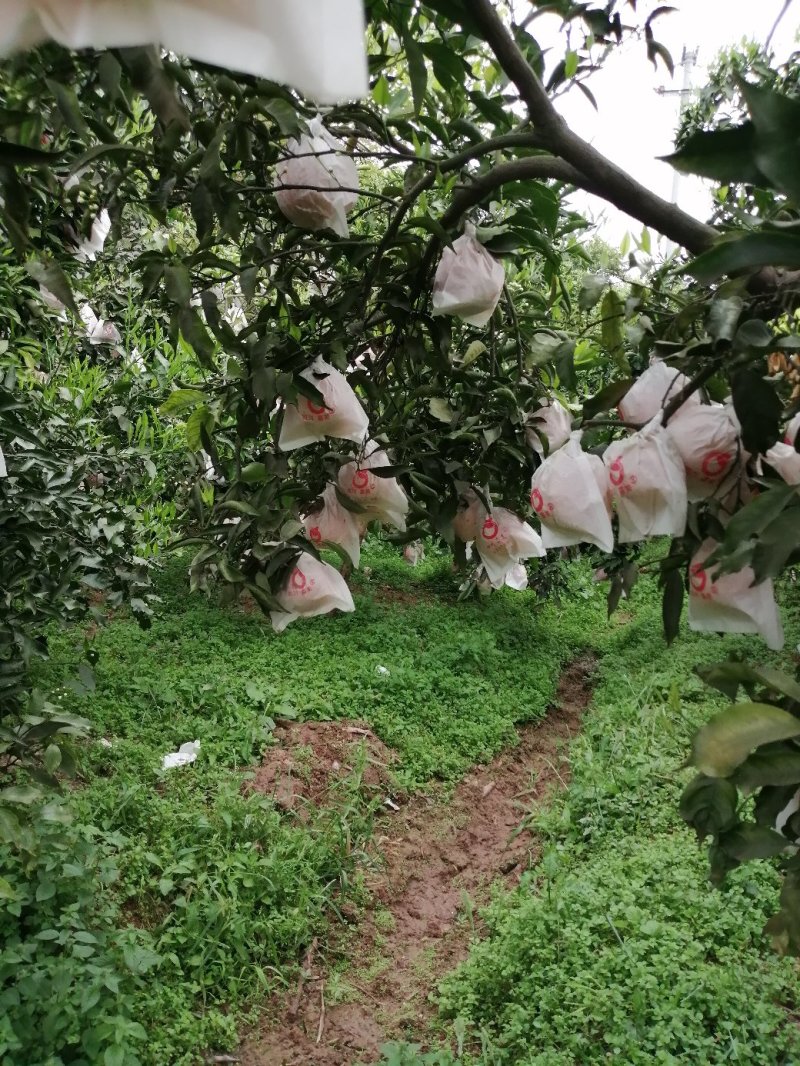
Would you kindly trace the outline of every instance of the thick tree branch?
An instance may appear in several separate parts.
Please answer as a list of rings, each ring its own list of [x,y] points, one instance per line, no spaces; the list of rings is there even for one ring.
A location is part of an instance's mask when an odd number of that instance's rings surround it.
[[[552,179],[580,187],[599,196],[603,195],[599,187],[573,166],[561,159],[550,156],[532,156],[526,158],[500,163],[478,177],[469,185],[461,186],[455,193],[451,203],[441,220],[442,226],[446,229],[456,224],[467,210],[482,201],[497,188],[518,181],[535,179],[542,180]]]
[[[603,198],[693,253],[698,254],[708,248],[717,236],[716,231],[650,191],[613,163],[572,131],[555,109],[544,88],[498,15],[492,0],[464,0],[464,7],[478,25],[505,73],[515,85],[528,109],[536,130],[547,148],[583,173]]]

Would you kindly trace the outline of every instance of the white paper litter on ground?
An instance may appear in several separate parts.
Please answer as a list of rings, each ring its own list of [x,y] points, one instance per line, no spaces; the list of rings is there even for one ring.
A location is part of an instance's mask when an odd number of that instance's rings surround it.
[[[173,752],[163,756],[162,765],[162,769],[169,769],[187,765],[196,761],[201,745],[199,740],[182,744],[179,748],[177,752]]]

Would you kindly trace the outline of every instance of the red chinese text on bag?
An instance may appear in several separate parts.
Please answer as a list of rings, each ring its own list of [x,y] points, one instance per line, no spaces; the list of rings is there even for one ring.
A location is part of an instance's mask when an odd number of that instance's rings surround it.
[[[282,610],[269,612],[274,632],[280,632],[298,617],[310,617],[326,613],[336,609],[349,613],[355,609],[351,593],[340,573],[333,567],[317,559],[304,551],[298,558],[282,590],[275,596]]]
[[[725,407],[696,404],[687,408],[679,419],[671,419],[667,426],[667,433],[681,457],[685,468],[689,501],[701,500],[715,494],[732,474],[740,455],[739,429],[738,424],[731,416],[731,409]]]
[[[588,456],[581,449],[580,434],[576,432],[562,448],[548,456],[534,474],[531,483],[530,503],[542,526],[542,542],[546,549],[573,545],[584,542],[594,544],[607,553],[613,551],[613,535],[605,495],[599,486],[596,466],[589,461],[593,458],[603,466],[598,457]]]
[[[658,417],[646,427],[624,440],[613,442],[603,456],[613,500],[619,517],[619,543],[630,543],[655,535],[681,536],[685,530],[687,511],[687,491],[683,462]]]
[[[530,526],[513,513],[502,507],[497,507],[486,517],[475,540],[475,546],[492,585],[496,588],[501,587],[520,562],[531,557],[543,557],[545,553],[541,538]]]
[[[755,576],[750,566],[736,572],[712,577],[715,567],[705,568],[706,561],[718,544],[709,538],[700,547],[690,563],[690,588],[688,618],[691,629],[701,631],[760,634],[771,649],[778,650],[784,646],[784,635],[771,579],[754,585]]]
[[[313,366],[302,372],[301,376],[316,386],[324,398],[322,403],[300,396],[296,404],[286,404],[278,445],[281,450],[288,451],[331,437],[348,439],[360,444],[364,441],[368,430],[368,419],[355,393],[343,374],[318,357]]]
[[[341,467],[338,476],[339,489],[348,497],[362,506],[363,512],[357,516],[367,523],[376,520],[393,526],[404,532],[406,528],[405,518],[409,507],[408,498],[395,477],[380,477],[373,472],[377,468],[391,466],[387,454],[372,441],[366,456],[359,462],[347,463]]]

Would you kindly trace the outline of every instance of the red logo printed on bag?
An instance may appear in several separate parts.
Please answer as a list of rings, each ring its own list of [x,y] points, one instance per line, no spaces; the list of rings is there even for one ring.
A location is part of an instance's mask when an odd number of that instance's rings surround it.
[[[335,406],[332,404],[328,406],[317,404],[303,397],[298,409],[304,421],[325,421],[330,419],[335,412]]]
[[[292,591],[298,593],[303,593],[307,590],[308,580],[303,572],[299,568],[295,568],[291,574],[290,585]]]
[[[530,502],[533,509],[538,515],[544,515],[546,518],[553,514],[554,506],[551,502],[545,504],[541,493],[538,488],[534,488],[531,492],[530,498]]]
[[[310,539],[316,543],[320,543],[322,541],[322,537],[320,529],[318,526],[314,526],[309,530],[308,535]]]
[[[704,458],[701,465],[701,469],[703,477],[713,481],[719,479],[726,471],[731,461],[732,457],[730,452],[716,450],[707,454]]]
[[[637,475],[626,476],[622,458],[618,457],[610,464],[609,471],[609,479],[613,488],[617,491],[620,496],[625,496],[629,494],[638,480]]]
[[[484,539],[492,541],[498,536],[499,531],[499,527],[496,521],[490,516],[484,522],[482,529],[482,535]]]
[[[363,469],[355,472],[351,481],[351,488],[353,491],[363,495],[369,494],[373,491],[375,478],[368,470]]]
[[[716,594],[717,590],[716,584],[710,580],[708,575],[701,562],[691,565],[689,571],[691,592],[704,599],[709,600]]]

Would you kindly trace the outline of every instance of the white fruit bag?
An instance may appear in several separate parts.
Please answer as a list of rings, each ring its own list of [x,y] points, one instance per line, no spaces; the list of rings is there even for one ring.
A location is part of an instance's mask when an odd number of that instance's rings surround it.
[[[649,367],[634,383],[618,405],[618,413],[623,421],[639,424],[645,424],[651,421],[662,409],[689,382],[685,376],[659,359],[652,359]],[[695,391],[680,407],[671,420],[679,419],[692,406],[700,403],[700,396]]]
[[[368,430],[368,419],[355,393],[343,374],[318,357],[313,364],[299,375],[313,384],[322,393],[325,403],[321,404],[302,396],[298,397],[297,405],[286,404],[278,445],[281,450],[288,451],[331,437],[348,439],[360,444],[364,441]]]
[[[800,413],[799,413],[791,419],[786,428],[783,442],[794,447],[797,443],[797,438],[800,433]]]
[[[548,455],[564,445],[570,439],[572,418],[570,412],[555,398],[547,404],[542,406],[527,417],[526,437],[529,445],[539,456],[544,455],[544,450],[540,435],[544,436],[548,443]]]
[[[605,498],[598,484],[597,470],[580,446],[581,433],[575,433],[563,447],[548,456],[534,474],[531,483],[530,503],[542,526],[542,541],[545,549],[569,546],[584,542],[594,544],[605,552],[613,552],[613,534]]]
[[[520,562],[531,557],[541,557],[546,554],[541,539],[531,526],[503,507],[496,507],[483,521],[475,541],[475,546],[493,587],[500,588],[513,573]]]
[[[585,457],[589,463],[593,475],[607,513],[610,520],[613,512],[613,496],[611,486],[606,468],[602,458],[591,453],[584,453]]]
[[[468,544],[476,540],[483,522],[487,515],[486,509],[475,492],[471,488],[460,494],[458,510],[452,521],[453,530],[457,538]]]
[[[335,544],[343,549],[357,569],[360,561],[360,546],[361,540],[359,527],[354,514],[342,506],[337,497],[334,484],[328,484],[322,495],[323,505],[321,510],[304,518],[304,528],[307,538],[318,547],[327,544]]]
[[[349,498],[360,504],[365,509],[357,516],[364,524],[376,520],[395,527],[402,532],[407,528],[405,520],[409,507],[408,497],[394,477],[381,477],[372,472],[376,469],[391,465],[385,452],[374,441],[367,445],[366,455],[358,462],[350,462],[341,467],[338,476],[339,489]]]
[[[655,535],[681,536],[685,529],[687,513],[687,490],[683,463],[658,415],[650,424],[625,440],[613,442],[603,456],[613,499],[619,518],[619,543],[630,543]]]
[[[740,453],[738,423],[731,417],[732,409],[727,407],[696,404],[687,407],[679,419],[671,418],[666,428],[671,441],[681,456],[686,474],[688,497],[690,501],[705,499],[717,492],[732,473]]]
[[[110,216],[106,208],[103,208],[93,221],[89,238],[82,240],[75,250],[74,255],[80,261],[85,263],[96,259],[103,251],[111,226]]]
[[[358,200],[359,176],[355,163],[351,157],[343,153],[343,146],[322,126],[322,119],[318,116],[309,122],[309,133],[289,141],[286,147],[286,157],[279,162],[276,169],[276,201],[283,214],[296,226],[314,231],[329,228],[342,237],[348,237],[349,231],[346,215]]]
[[[771,580],[766,580],[753,586],[754,574],[750,567],[712,579],[713,565],[708,572],[704,567],[705,561],[717,546],[715,541],[708,539],[699,548],[690,564],[690,589],[688,611],[689,626],[692,630],[735,633],[759,633],[771,649],[780,650],[784,643],[784,634]]]
[[[295,618],[316,616],[337,609],[351,613],[355,608],[350,590],[340,573],[333,567],[316,559],[304,551],[296,561],[283,589],[276,598],[282,610],[269,612],[275,633],[282,632]]]
[[[320,102],[333,103],[364,96],[368,93],[363,4],[358,0],[205,0],[3,0],[0,27],[0,53],[33,47],[50,37],[71,49],[123,47],[154,44],[204,62],[290,85]]]
[[[0,478],[4,478],[8,476],[7,471],[7,467],[5,459],[3,452],[2,447],[0,447]]]
[[[505,279],[504,267],[476,240],[474,226],[467,224],[463,235],[454,242],[452,246],[444,249],[435,274],[432,297],[433,315],[454,315],[475,326],[483,326],[489,321],[501,295]]]
[[[528,586],[528,575],[526,567],[522,562],[515,566],[506,574],[505,581],[505,586],[513,589],[517,591],[524,591]]]
[[[764,458],[789,485],[800,485],[800,453],[790,444],[778,442],[764,454]]]

